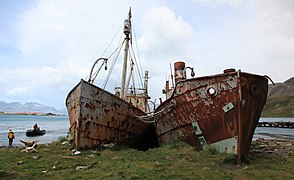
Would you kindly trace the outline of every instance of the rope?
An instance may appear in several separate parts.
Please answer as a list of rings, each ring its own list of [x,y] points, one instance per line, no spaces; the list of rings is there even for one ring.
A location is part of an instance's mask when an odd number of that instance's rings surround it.
[[[154,113],[155,112],[148,113],[148,114],[144,116],[140,116],[134,115],[135,117],[146,123],[153,123],[157,122],[155,120],[151,121],[146,121],[152,119],[156,116],[157,116],[161,113],[162,113],[167,110],[170,110],[170,107],[174,106],[174,104],[172,104],[167,107],[159,111]]]

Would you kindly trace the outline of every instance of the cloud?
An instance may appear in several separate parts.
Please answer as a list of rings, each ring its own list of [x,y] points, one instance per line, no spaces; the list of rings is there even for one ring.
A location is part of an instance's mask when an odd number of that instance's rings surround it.
[[[294,66],[294,60],[293,62],[294,52],[294,2],[290,0],[284,0],[280,1],[272,0],[266,1],[262,0],[260,1],[250,1],[250,6],[256,15],[253,21],[254,25],[251,26],[252,38],[255,39],[257,49],[261,52],[260,57],[264,62],[264,68],[267,68],[268,73],[273,75],[278,81],[282,81],[292,76],[291,72]]]
[[[243,0],[193,0],[194,3],[200,4],[207,7],[213,8],[217,8],[219,6],[227,5],[235,7],[240,5],[242,1]]]
[[[6,79],[1,89],[1,94],[7,99],[20,99],[30,101],[32,97],[40,99],[51,99],[49,103],[59,104],[53,101],[55,96],[64,97],[55,100],[63,105],[63,100],[69,92],[81,78],[86,78],[94,61],[100,56],[121,25],[128,12],[130,6],[130,2],[112,2],[104,0],[94,1],[90,0],[86,3],[78,0],[74,1],[37,1],[26,9],[20,12],[19,17],[19,21],[15,21],[16,32],[15,37],[18,37],[13,46],[17,48],[18,56],[15,60],[3,63],[13,57],[9,54],[1,55],[1,64],[6,65],[1,67],[0,75]],[[140,10],[147,8],[149,3],[146,3],[146,7],[138,6],[137,11],[140,15]],[[15,80],[15,74],[17,74],[17,78]],[[120,76],[120,74],[112,77]]]
[[[165,84],[166,78],[170,73],[170,69],[169,64],[177,61],[186,60],[190,60],[193,55],[197,50],[195,42],[195,33],[191,25],[180,16],[176,16],[172,10],[165,6],[161,6],[149,10],[144,17],[143,22],[143,28],[144,30],[141,37],[139,37],[138,41],[143,61],[144,67],[150,71],[151,78],[149,81],[149,86],[150,92],[153,96],[153,100],[160,97],[161,89],[163,89]]]
[[[143,27],[144,31],[142,35],[139,40],[140,46],[142,50],[145,54],[151,54],[162,60],[165,59],[170,61],[172,57],[173,59],[187,57],[191,56],[191,52],[196,50],[193,37],[195,37],[193,29],[189,23],[185,21],[182,17],[176,17],[173,11],[166,7],[159,7],[151,10],[147,13],[144,20]]]
[[[254,11],[256,15],[257,26],[258,30],[264,33],[272,33],[279,34],[282,36],[287,37],[294,38],[294,1],[288,0],[283,0],[279,1],[275,0],[263,1],[265,0],[262,0],[258,1],[250,1],[250,5]]]
[[[293,1],[289,0],[278,1],[274,0],[266,1],[267,0],[255,1],[241,1],[240,4],[232,9],[225,11],[223,7],[224,4],[230,5],[229,1],[208,1],[213,3],[214,10],[208,14],[206,10],[204,14],[210,16],[202,21],[211,21],[209,28],[197,28],[196,30],[199,49],[197,55],[200,61],[197,67],[201,67],[200,74],[212,74],[216,72],[221,72],[223,68],[234,67],[243,71],[259,74],[267,74],[275,80],[279,82],[284,81],[293,75],[291,68],[294,67],[294,63],[293,59],[294,55],[293,37],[294,21],[293,17],[294,9]],[[206,1],[196,1],[199,3]],[[191,24],[195,29],[195,24]]]
[[[28,91],[29,90],[25,87],[12,87],[8,89],[7,88],[5,92],[7,93],[3,95],[6,95],[11,96],[27,93]]]
[[[149,89],[152,99],[159,97],[167,77],[170,73],[169,64],[179,60],[185,61],[187,65],[195,67],[197,76],[221,73],[223,69],[231,67],[259,74],[267,74],[277,81],[283,81],[293,75],[294,39],[294,6],[292,0],[261,0],[257,1],[227,0],[192,0],[185,3],[185,10],[181,9],[183,2],[177,1],[170,3],[163,1],[124,1],[102,0],[88,0],[87,3],[78,0],[50,1],[37,1],[33,4],[24,6],[17,19],[9,22],[9,27],[16,27],[12,31],[0,33],[8,36],[0,37],[1,50],[0,61],[0,94],[7,99],[43,102],[47,105],[59,107],[63,107],[65,97],[81,78],[86,78],[94,61],[101,56],[106,47],[118,31],[127,15],[128,10],[131,4],[133,11],[133,23],[136,35],[138,45],[143,69],[150,70]],[[112,91],[115,84],[120,85],[120,66],[121,62],[117,62],[109,83],[108,90]],[[99,76],[95,83],[101,85],[104,80]],[[107,51],[104,56],[109,55],[111,51]]]
[[[25,57],[39,58],[40,63],[46,63],[59,62],[61,58],[65,59],[69,57],[80,57],[81,61],[85,61],[84,57],[92,57],[97,54],[97,49],[101,48],[100,44],[106,44],[112,37],[105,36],[105,34],[109,34],[109,31],[118,28],[121,23],[108,23],[111,22],[117,22],[119,21],[114,21],[118,16],[121,10],[115,13],[110,12],[116,11],[118,7],[116,6],[111,7],[110,3],[106,3],[105,1],[90,1],[87,3],[80,1],[54,1],[40,1],[33,7],[25,12],[22,16],[22,22],[19,24],[20,36],[18,47]]]

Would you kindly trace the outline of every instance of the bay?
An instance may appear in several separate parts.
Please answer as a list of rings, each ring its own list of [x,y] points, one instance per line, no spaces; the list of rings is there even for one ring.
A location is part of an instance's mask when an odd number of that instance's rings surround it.
[[[32,140],[39,140],[39,143],[49,143],[58,140],[59,137],[66,137],[69,131],[69,121],[68,116],[45,116],[23,115],[0,115],[0,146],[8,146],[8,141],[7,134],[10,128],[14,131],[15,135],[15,139],[13,145],[16,146],[24,146],[19,140],[29,141]],[[276,138],[285,139],[294,139],[294,128],[285,128],[263,127],[257,127],[254,134],[253,139],[261,138],[270,139]],[[25,134],[26,130],[31,129],[35,123],[39,123],[40,129],[46,129],[46,134],[42,136],[31,137],[27,137]],[[260,121],[272,122],[279,121],[289,122],[294,122],[294,118],[260,118],[259,122]]]
[[[69,121],[68,116],[45,116],[25,115],[0,115],[0,146],[8,146],[8,142],[7,133],[11,128],[15,134],[15,138],[13,144],[15,146],[21,146],[24,144],[19,141],[21,140],[26,141],[35,140],[39,140],[39,143],[43,144],[58,140],[59,137],[66,137],[69,131]],[[36,123],[39,125],[40,129],[46,129],[46,134],[42,136],[31,137],[27,137],[25,133],[27,129],[33,129],[33,125]]]
[[[267,127],[257,127],[254,134],[253,139],[254,140],[260,138],[269,139],[273,139],[277,138],[282,139],[294,139],[294,129],[292,128],[285,128]],[[294,118],[260,118],[259,122],[294,122]]]

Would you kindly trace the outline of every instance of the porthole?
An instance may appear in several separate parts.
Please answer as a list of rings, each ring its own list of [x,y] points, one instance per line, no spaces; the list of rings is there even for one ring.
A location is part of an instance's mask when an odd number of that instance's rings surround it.
[[[208,87],[207,90],[207,95],[213,97],[211,96],[216,96],[217,92],[215,88],[213,87]]]

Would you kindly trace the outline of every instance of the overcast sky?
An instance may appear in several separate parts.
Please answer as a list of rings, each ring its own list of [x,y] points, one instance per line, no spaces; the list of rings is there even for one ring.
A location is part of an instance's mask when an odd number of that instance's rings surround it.
[[[149,92],[152,100],[164,97],[161,93],[167,78],[170,73],[169,65],[178,60],[185,61],[187,65],[195,67],[196,76],[212,75],[220,73],[227,68],[234,68],[246,72],[269,76],[276,82],[282,82],[294,76],[294,0],[174,0],[170,1],[166,0],[61,0],[0,0],[0,101],[13,102],[37,102],[60,109],[65,107],[65,99],[68,93],[80,80],[86,78],[94,61],[100,57],[126,17],[130,6],[132,7],[133,21],[143,69],[150,71]],[[110,84],[121,84],[112,77]],[[120,72],[114,71],[114,76],[120,76]],[[112,91],[114,87],[107,87]]]

